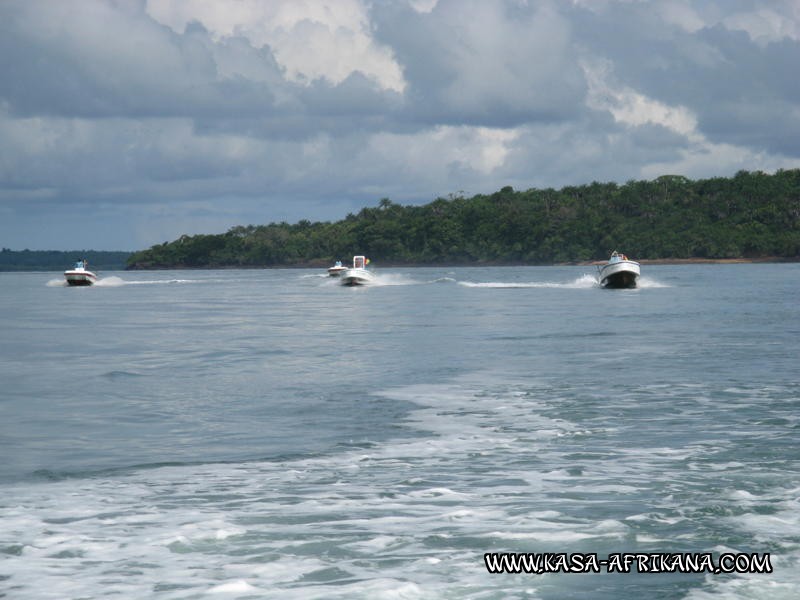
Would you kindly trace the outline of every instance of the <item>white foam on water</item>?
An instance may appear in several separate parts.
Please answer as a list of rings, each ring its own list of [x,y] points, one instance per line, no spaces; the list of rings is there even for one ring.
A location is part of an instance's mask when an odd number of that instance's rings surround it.
[[[254,596],[270,593],[285,598],[516,598],[532,576],[489,575],[483,565],[483,552],[632,551],[634,541],[654,551],[668,550],[667,543],[705,544],[704,534],[692,519],[716,519],[732,530],[750,533],[748,539],[768,541],[782,548],[773,575],[710,577],[686,597],[695,600],[712,597],[763,598],[798,592],[798,488],[764,492],[733,485],[723,498],[713,489],[699,499],[740,511],[734,517],[697,517],[684,496],[697,493],[708,472],[693,474],[685,466],[708,458],[707,444],[664,445],[647,439],[623,448],[614,443],[615,429],[609,427],[637,399],[622,395],[594,419],[575,421],[563,417],[564,404],[575,399],[560,386],[509,381],[478,372],[450,383],[410,385],[378,392],[383,402],[406,401],[419,406],[401,424],[416,435],[378,443],[370,448],[289,460],[161,467],[85,478],[4,486],[0,502],[0,546],[6,548],[0,569],[15,598],[105,597],[113,593],[125,598],[194,597],[205,593]],[[672,404],[684,394],[702,395],[703,388],[660,388],[664,403]],[[559,586],[582,585],[581,575],[559,578]],[[622,586],[641,579],[629,574],[624,582],[606,584]],[[555,585],[549,576],[537,576],[536,582]],[[778,509],[762,515],[765,502]],[[733,466],[724,476],[735,482]]]
[[[137,285],[153,285],[176,284],[185,284],[206,283],[212,280],[186,279],[167,279],[161,280],[157,279],[151,280],[127,280],[117,276],[110,276],[98,278],[92,286],[85,286],[81,289],[89,289],[94,287],[109,288]],[[51,279],[46,283],[47,287],[66,287],[68,285],[64,279]]]
[[[188,284],[207,283],[211,283],[213,280],[185,279],[179,279],[154,280],[121,280],[123,281],[122,285],[153,285],[176,284]]]
[[[369,285],[374,287],[385,286],[399,286],[418,285],[425,282],[408,277],[407,275],[394,273],[374,273],[374,280]]]
[[[693,590],[684,596],[684,600],[796,600],[798,596],[798,589],[797,582],[776,580],[775,573],[766,575],[738,576],[732,579],[720,580],[719,576],[708,576],[706,588]],[[793,568],[797,569],[800,565],[794,564]],[[782,570],[783,574],[789,569]]]
[[[795,539],[800,539],[800,488],[790,488],[764,493],[754,493],[744,490],[732,490],[728,497],[748,512],[728,519],[732,525],[750,532],[754,539],[761,541],[768,542],[778,537],[789,536]],[[771,506],[771,511],[765,514],[761,507],[766,505]]]
[[[126,280],[118,276],[111,276],[98,278],[92,286],[86,286],[82,289],[89,289],[94,287],[105,288],[109,288],[138,285],[151,285],[203,283],[211,280],[183,279]],[[67,287],[66,281],[62,279],[51,279],[45,284],[49,287]]]
[[[573,282],[570,287],[585,288],[592,288],[599,287],[599,283],[597,277],[593,275],[588,274],[584,274]]]
[[[770,564],[774,572],[762,573],[715,575],[706,575],[703,586],[692,590],[684,596],[684,600],[793,600],[797,598],[800,587],[800,555],[795,548],[792,552],[774,551],[770,553]],[[716,546],[711,550],[718,555],[724,553],[735,554],[739,553],[752,554],[749,549],[724,546]]]
[[[237,580],[237,581],[216,585],[207,591],[208,594],[246,594],[251,595],[257,593],[262,594],[267,592],[267,590],[261,590],[243,580]]]
[[[651,277],[645,276],[641,276],[637,281],[637,287],[644,289],[669,288],[673,286],[663,283],[656,280]]]
[[[117,276],[106,277],[100,278],[95,282],[94,286],[99,287],[119,287],[127,284],[128,282]]]
[[[465,287],[476,288],[509,289],[521,288],[564,289],[588,289],[600,287],[596,276],[585,274],[580,277],[570,282],[479,282],[457,281],[458,284]]]
[[[380,273],[372,271],[373,278],[370,282],[363,285],[356,286],[352,286],[351,289],[362,289],[374,287],[407,286],[418,285],[431,282],[420,281],[409,277],[407,275],[395,273]],[[329,281],[323,282],[323,285],[333,285],[347,287],[349,286],[342,286],[341,279],[337,277],[328,277]]]
[[[126,597],[148,597],[154,584],[231,594],[280,589],[282,597],[419,597],[449,593],[468,598],[477,588],[492,584],[474,549],[460,549],[462,539],[486,538],[487,548],[505,538],[496,525],[509,526],[508,535],[539,532],[552,541],[584,539],[578,530],[588,526],[593,536],[618,538],[621,531],[600,531],[589,521],[558,525],[547,521],[559,513],[543,511],[513,515],[494,499],[508,494],[530,494],[530,470],[492,474],[502,480],[485,485],[481,476],[459,477],[472,455],[527,452],[514,446],[518,433],[501,429],[513,413],[528,412],[521,396],[486,397],[459,386],[422,386],[385,392],[383,398],[413,398],[430,404],[413,414],[408,426],[422,428],[434,435],[379,444],[370,452],[359,451],[279,463],[266,462],[231,465],[179,466],[137,471],[124,476],[17,485],[4,498],[15,498],[14,507],[3,504],[0,539],[15,541],[21,552],[4,563],[21,598],[47,597],[47,589],[59,589],[64,576],[75,586],[70,595],[91,597],[112,591],[102,585],[112,571],[123,573],[117,591]],[[570,430],[570,423],[538,417],[534,420],[548,430]],[[528,444],[537,444],[538,435],[527,433]]]

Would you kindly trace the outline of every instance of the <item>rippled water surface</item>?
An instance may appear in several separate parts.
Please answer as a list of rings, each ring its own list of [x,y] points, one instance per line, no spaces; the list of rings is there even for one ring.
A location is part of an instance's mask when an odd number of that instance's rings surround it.
[[[99,286],[64,288],[59,273],[0,274],[0,597],[17,598],[339,598],[688,598],[798,598],[800,590],[800,265],[645,266],[638,290],[601,290],[590,267],[378,269],[376,286],[348,289],[315,270],[189,271],[102,273]],[[489,574],[483,562],[486,552],[676,553],[770,553],[772,574]]]

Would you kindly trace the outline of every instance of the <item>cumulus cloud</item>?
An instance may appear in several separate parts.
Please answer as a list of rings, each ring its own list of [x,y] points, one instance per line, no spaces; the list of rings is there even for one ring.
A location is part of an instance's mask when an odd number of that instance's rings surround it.
[[[531,6],[509,3],[488,3],[477,0],[440,0],[430,12],[420,12],[402,3],[379,6],[373,10],[377,36],[395,49],[395,54],[402,63],[409,88],[407,95],[413,107],[415,117],[440,123],[511,127],[532,120],[557,120],[567,118],[580,111],[585,88],[579,67],[568,20],[550,4]]]
[[[337,85],[355,72],[360,72],[384,88],[402,92],[404,83],[400,67],[394,60],[390,48],[375,43],[370,33],[366,6],[358,0],[275,0],[271,2],[256,0],[240,0],[236,2],[209,2],[186,0],[147,0],[146,11],[155,20],[168,26],[178,33],[183,33],[191,23],[200,23],[218,40],[241,36],[257,48],[269,47],[288,78],[296,82],[306,83],[323,78]]]
[[[519,189],[652,177],[671,172],[694,177],[729,175],[742,168],[770,170],[800,165],[800,9],[795,2],[655,0],[647,3],[624,0],[523,1],[435,0],[243,0],[216,2],[193,0],[79,0],[75,2],[7,0],[0,4],[0,229],[5,246],[138,248],[186,233],[217,232],[234,225],[278,220],[337,219],[385,196],[402,203],[425,203],[442,194],[492,192],[507,184]]]

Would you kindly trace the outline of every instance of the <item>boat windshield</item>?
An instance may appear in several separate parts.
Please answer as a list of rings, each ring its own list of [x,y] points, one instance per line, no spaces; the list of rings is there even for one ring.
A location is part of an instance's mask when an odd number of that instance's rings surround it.
[[[365,257],[363,256],[355,256],[353,260],[353,264],[354,268],[361,269],[365,268]]]
[[[629,260],[626,255],[615,252],[617,251],[613,252],[609,260],[609,263],[614,263],[622,261],[626,261]]]

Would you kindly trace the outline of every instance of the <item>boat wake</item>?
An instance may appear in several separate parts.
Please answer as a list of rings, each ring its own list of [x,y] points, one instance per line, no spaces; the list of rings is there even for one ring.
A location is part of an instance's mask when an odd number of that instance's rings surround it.
[[[457,281],[458,284],[465,287],[478,288],[511,289],[518,288],[546,288],[569,289],[589,289],[599,287],[599,282],[595,276],[589,274],[585,274],[571,282],[562,283],[558,282],[477,282]]]
[[[601,288],[597,275],[587,273],[571,281],[565,282],[542,281],[522,282],[504,282],[500,281],[490,282],[460,281],[450,276],[445,276],[429,280],[420,280],[401,274],[385,274],[376,274],[374,279],[367,287],[420,285],[439,284],[456,284],[463,287],[472,288],[507,289],[591,289]],[[638,282],[638,288],[666,288],[670,286],[648,277],[641,277]],[[326,280],[324,284],[338,285],[339,281],[334,278],[323,276]]]
[[[180,279],[150,280],[126,280],[116,276],[112,276],[104,278],[100,278],[91,286],[84,287],[103,287],[110,288],[134,285],[151,285],[178,284],[199,283],[203,280]],[[46,284],[47,287],[68,287],[67,281],[60,279],[51,279]]]
[[[401,274],[379,274],[372,272],[373,279],[364,285],[356,286],[351,286],[357,288],[380,287],[418,285],[432,282],[416,280]],[[322,285],[330,285],[341,286],[341,280],[337,277],[324,276],[326,280]]]
[[[147,598],[156,589],[181,588],[165,597],[268,596],[276,591],[284,598],[486,598],[488,591],[498,597],[518,597],[519,578],[491,578],[475,566],[485,548],[568,547],[580,544],[591,551],[623,547],[642,553],[665,547],[678,531],[685,549],[725,551],[739,540],[773,544],[783,550],[774,556],[771,595],[763,594],[764,575],[742,575],[673,582],[632,571],[623,582],[596,575],[609,582],[593,598],[622,598],[633,585],[639,598],[667,588],[667,596],[691,599],[794,598],[799,590],[797,486],[787,475],[795,457],[742,451],[742,447],[779,446],[791,431],[796,388],[778,383],[766,392],[757,385],[718,391],[716,384],[628,384],[610,392],[587,382],[490,371],[474,371],[449,381],[386,387],[364,395],[380,407],[415,406],[390,422],[411,432],[362,446],[260,460],[203,461],[202,448],[196,463],[155,462],[87,476],[42,470],[35,479],[4,487],[0,536],[4,541],[3,572],[19,598],[49,597],[49,590],[67,586],[73,597],[101,597],[96,590],[111,589],[122,597]],[[558,582],[558,597],[583,597],[587,584],[582,577],[568,577]],[[139,376],[134,371],[109,371],[110,380]],[[758,485],[752,483],[753,467],[761,473]],[[618,414],[628,414],[630,422],[620,423]],[[280,557],[263,565],[261,557]]]
[[[176,279],[171,279],[167,280],[152,280],[130,281],[123,281],[122,285],[149,285],[172,284],[184,284],[199,283],[204,282],[209,280]]]
[[[459,285],[472,288],[511,289],[526,288],[537,288],[544,289],[548,288],[557,289],[592,289],[601,287],[597,276],[590,274],[585,274],[573,281],[564,283],[556,282],[482,282],[454,281]],[[636,288],[631,288],[632,290],[643,289],[670,288],[671,286],[658,281],[649,277],[640,277]]]
[[[132,283],[115,276],[104,278],[99,278],[90,286],[83,286],[86,287],[118,287]],[[47,282],[47,287],[70,287],[64,279],[52,279]]]
[[[94,285],[100,287],[119,287],[127,284],[127,282],[121,278],[116,276],[113,276],[105,278],[101,278],[96,281]]]
[[[456,284],[463,287],[472,288],[507,289],[546,288],[559,289],[590,289],[600,287],[596,275],[585,274],[570,282],[485,282],[461,281],[449,276],[428,280],[415,279],[403,274],[374,274],[374,280],[370,282],[369,287],[381,287],[438,284]],[[140,285],[187,284],[208,282],[212,280],[186,279],[126,280],[115,275],[99,279],[90,287],[105,287],[109,288]],[[638,288],[651,289],[672,287],[649,277],[641,277],[638,281]],[[321,280],[324,285],[340,285],[339,279],[324,274],[302,275],[301,279],[310,279]],[[66,281],[62,279],[52,279],[46,282],[46,287],[68,287]]]
[[[401,274],[376,274],[374,280],[370,285],[377,287],[380,286],[394,286],[417,285],[425,282],[410,278]]]
[[[656,280],[649,277],[640,277],[638,280],[638,288],[668,288],[673,286],[662,283]]]

